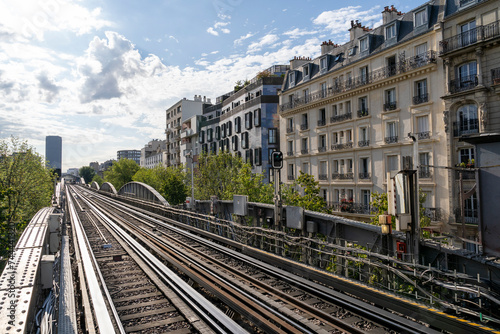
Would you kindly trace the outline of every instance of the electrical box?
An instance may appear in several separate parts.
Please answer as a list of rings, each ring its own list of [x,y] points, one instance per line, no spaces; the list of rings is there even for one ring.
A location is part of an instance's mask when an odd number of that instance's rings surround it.
[[[193,206],[192,199],[191,197],[187,197],[186,200],[186,208],[191,209]]]
[[[302,230],[303,229],[304,211],[302,207],[291,206],[287,206],[286,209],[286,227],[291,228]]]
[[[51,233],[58,232],[60,229],[61,220],[62,214],[51,214],[48,219],[49,231]]]
[[[307,232],[310,233],[316,233],[317,231],[317,223],[313,221],[307,221],[306,228],[307,228]]]
[[[48,289],[53,287],[53,268],[55,259],[55,255],[43,255],[41,259],[40,265],[41,275],[41,281],[42,289]]]
[[[58,233],[50,233],[49,240],[49,249],[50,253],[56,253],[58,250],[59,252],[60,241],[60,237]]]
[[[248,196],[244,195],[233,195],[233,206],[234,214],[241,216],[246,216],[248,213],[248,204],[247,206],[248,200]]]
[[[411,219],[411,215],[409,214],[398,214],[396,217],[396,230],[399,231],[407,231],[410,229]]]

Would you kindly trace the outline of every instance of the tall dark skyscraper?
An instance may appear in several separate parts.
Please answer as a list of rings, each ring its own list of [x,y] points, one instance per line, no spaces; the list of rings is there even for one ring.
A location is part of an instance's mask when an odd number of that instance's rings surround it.
[[[59,136],[46,136],[45,158],[48,162],[48,166],[52,169],[54,169],[57,174],[61,177],[62,163],[62,138]]]

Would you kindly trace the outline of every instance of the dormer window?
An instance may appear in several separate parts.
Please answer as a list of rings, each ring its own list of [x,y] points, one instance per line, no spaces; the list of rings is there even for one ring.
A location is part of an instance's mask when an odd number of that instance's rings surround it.
[[[295,74],[293,71],[289,73],[289,86],[292,87],[295,85]]]
[[[415,17],[414,23],[415,21],[415,27],[419,27],[424,25],[427,24],[428,20],[427,15],[427,8],[424,9],[419,11],[414,14],[414,19]]]
[[[394,23],[387,27],[386,28],[386,40],[396,37],[396,24]]]
[[[336,55],[334,60],[335,62],[339,62],[341,59],[342,54],[337,54],[339,55]]]
[[[354,54],[354,48],[350,48],[348,51],[348,55],[351,56],[355,55]]]
[[[368,50],[368,38],[366,37],[362,39],[361,39],[359,43],[360,48],[360,52],[363,52]]]
[[[320,59],[320,69],[322,72],[327,70],[327,57],[324,57]]]
[[[304,78],[305,78],[309,77],[310,73],[309,72],[309,65],[305,65],[304,67],[303,65],[303,74]]]

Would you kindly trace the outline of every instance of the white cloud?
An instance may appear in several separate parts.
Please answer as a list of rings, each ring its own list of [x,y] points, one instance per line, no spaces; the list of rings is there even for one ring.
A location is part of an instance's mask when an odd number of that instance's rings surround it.
[[[296,28],[295,29],[284,32],[283,35],[285,35],[289,36],[294,39],[297,38],[308,35],[313,35],[319,33],[316,31],[312,30],[308,30]]]
[[[231,31],[227,28],[224,28],[230,24],[230,22],[226,22],[220,21],[218,22],[216,22],[213,27],[209,27],[207,30],[208,33],[214,35],[214,36],[218,36],[219,35],[219,31],[225,34],[229,34],[230,32]]]
[[[170,39],[172,39],[177,43],[179,43],[178,39],[171,35],[167,37]]]
[[[218,36],[220,34],[216,31],[215,31],[213,27],[209,27],[207,30],[208,33],[214,35],[214,36]]]
[[[256,52],[261,51],[263,47],[268,46],[273,44],[279,40],[278,36],[274,34],[268,34],[260,39],[258,42],[251,43],[248,48],[247,53],[252,53]]]
[[[335,10],[323,12],[314,19],[313,23],[317,25],[322,25],[333,34],[345,39],[346,31],[351,28],[350,22],[357,19],[365,26],[372,28],[380,25],[382,21],[380,13],[380,6],[375,6],[367,10],[360,10],[362,6],[351,6],[343,8]]]
[[[241,36],[239,37],[241,38],[236,39],[234,42],[235,45],[241,45],[245,40],[254,36],[254,34],[250,33],[245,34],[247,35]]]

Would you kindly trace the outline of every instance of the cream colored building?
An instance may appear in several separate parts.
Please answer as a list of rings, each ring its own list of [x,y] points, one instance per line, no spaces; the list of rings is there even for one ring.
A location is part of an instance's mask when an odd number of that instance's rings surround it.
[[[451,166],[462,165],[473,165],[480,168],[499,164],[498,148],[488,149],[491,157],[498,157],[484,162],[482,166],[472,163],[478,158],[473,144],[492,143],[499,140],[493,138],[500,133],[500,47],[499,1],[489,0],[463,0],[459,1],[447,0],[443,20],[441,32],[443,36],[440,45],[440,56],[445,65],[444,92],[443,99],[445,103],[446,137]],[[450,200],[456,223],[452,223],[453,228],[457,230],[458,235],[478,241],[479,208],[480,204],[477,192],[464,201],[463,219],[460,207],[459,185],[460,171],[450,171],[447,196]],[[476,183],[475,174],[472,170],[462,172],[463,186],[464,193],[472,189]],[[490,175],[493,169],[485,169]],[[462,225],[466,230],[462,233]]]
[[[285,158],[282,179],[290,184],[302,171],[313,175],[320,183],[323,196],[334,209],[341,210],[343,201],[352,202],[349,206],[351,211],[368,213],[372,192],[386,192],[387,172],[402,170],[403,156],[413,156],[414,143],[409,134],[416,138],[418,144],[419,186],[428,195],[425,205],[436,220],[449,221],[450,208],[448,170],[427,167],[431,165],[448,166],[448,146],[443,117],[444,103],[441,98],[445,93],[443,62],[438,55],[441,32],[440,18],[444,15],[439,1],[430,1],[405,14],[399,12],[393,7],[386,7],[382,13],[383,25],[374,29],[369,29],[356,21],[351,22],[350,41],[342,45],[326,42],[321,45],[321,55],[315,59],[299,58],[291,60],[291,69],[287,74],[280,98],[280,142]]]

